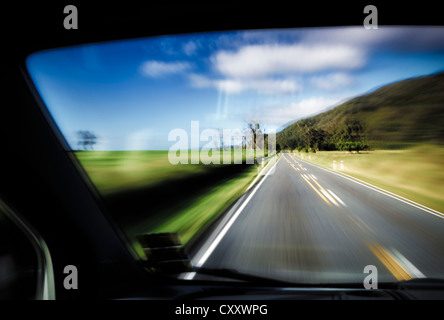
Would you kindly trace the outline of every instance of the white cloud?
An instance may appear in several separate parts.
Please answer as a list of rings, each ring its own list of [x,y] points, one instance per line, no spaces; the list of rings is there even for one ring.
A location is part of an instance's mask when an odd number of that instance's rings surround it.
[[[188,56],[191,56],[195,54],[198,49],[200,45],[200,43],[195,41],[189,41],[183,45],[183,49],[184,53]]]
[[[353,78],[349,75],[345,73],[334,73],[318,76],[313,76],[310,82],[315,86],[321,89],[329,91],[334,91],[342,89],[345,87],[349,87],[353,82]]]
[[[227,93],[239,93],[246,90],[248,88],[248,84],[237,80],[231,79],[226,79],[222,80],[217,80],[213,81],[213,85],[221,91]]]
[[[242,47],[236,52],[223,50],[216,53],[212,58],[215,67],[219,72],[228,77],[239,78],[244,78],[261,77],[279,74],[300,73],[308,73],[319,72],[334,69],[344,69],[348,70],[362,67],[365,63],[365,56],[364,52],[351,46],[343,45],[327,45],[319,44],[313,45],[297,44],[295,45],[250,45]]]
[[[193,73],[188,75],[189,80],[192,86],[196,88],[204,88],[213,87],[213,81],[202,75]]]
[[[435,50],[444,47],[444,33],[442,27],[424,26],[420,27],[412,26],[394,27],[396,26],[380,26],[376,32],[367,30],[361,27],[348,27],[326,28],[312,29],[302,35],[301,40],[308,45],[329,44],[337,44],[353,46],[366,51],[378,50],[383,46],[387,49],[407,51]]]
[[[174,62],[169,62],[157,61],[153,60],[151,61],[147,61],[142,64],[140,68],[141,73],[146,76],[153,77],[158,77],[173,74],[183,73],[191,69],[191,65],[187,62],[178,61]]]
[[[209,79],[201,75],[193,74],[188,76],[192,86],[198,88],[204,88],[213,87],[223,92],[231,94],[235,94],[250,90],[255,91],[260,94],[294,93],[303,89],[300,83],[291,78],[281,79],[241,79],[237,78],[217,79]]]
[[[304,99],[298,102],[293,102],[289,104],[276,107],[262,107],[258,112],[263,120],[269,125],[273,125],[278,127],[293,121],[317,114],[325,110],[329,107],[337,105],[344,100],[340,98],[309,97],[311,98]]]
[[[291,79],[287,80],[276,80],[268,79],[252,80],[227,79],[223,80],[217,80],[214,85],[220,90],[227,93],[239,93],[243,91],[249,90],[253,90],[260,94],[292,93],[301,90],[301,86]]]

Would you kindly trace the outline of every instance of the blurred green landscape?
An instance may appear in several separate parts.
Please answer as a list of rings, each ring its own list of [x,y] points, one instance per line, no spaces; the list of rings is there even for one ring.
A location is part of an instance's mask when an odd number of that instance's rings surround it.
[[[163,232],[178,232],[183,243],[187,243],[195,235],[222,213],[243,194],[262,168],[262,164],[246,164],[247,156],[245,150],[242,155],[242,164],[224,164],[223,157],[235,159],[235,150],[224,150],[220,155],[220,164],[179,164],[174,165],[169,162],[168,151],[79,151],[74,154],[99,192],[113,217],[122,228],[141,256],[144,256],[139,246],[136,242],[136,237],[142,233]],[[191,150],[188,156],[191,163],[192,155]],[[240,150],[236,150],[237,158],[240,154]]]
[[[296,156],[328,168],[338,170],[444,213],[444,80],[444,72],[402,81],[384,86],[370,93],[352,99],[330,110],[316,116],[294,122],[276,135],[277,150],[287,150]],[[136,247],[140,249],[135,241],[137,234],[156,232],[178,232],[183,242],[188,242],[235,202],[246,190],[263,167],[259,164],[244,164],[248,158],[244,150],[227,149],[220,153],[220,164],[203,165],[202,159],[194,159],[194,152],[188,152],[188,163],[197,162],[199,164],[171,164],[168,158],[168,151],[79,151],[74,153],[102,197],[113,217]],[[231,158],[232,163],[235,159],[234,152],[243,164],[224,164],[224,157]],[[345,166],[340,167],[341,160]]]
[[[444,146],[430,145],[418,145],[418,146],[400,150],[377,150],[355,153],[340,151],[322,151],[314,153],[294,152],[296,157],[352,176],[411,200],[444,213]]]
[[[210,173],[216,168],[220,166],[234,165],[238,166],[240,164],[234,164],[235,160],[241,160],[244,165],[248,160],[251,165],[254,161],[252,156],[257,156],[246,152],[244,148],[243,150],[225,150],[220,152],[219,164],[203,164],[201,160],[205,160],[205,155],[197,156],[190,151],[188,153],[188,164],[171,164],[168,157],[169,152],[164,150],[132,151],[77,151],[75,154],[80,163],[85,170],[98,190],[103,195],[107,195],[118,192],[145,187],[169,180],[178,180],[196,174]],[[268,157],[268,150],[264,150],[263,155]],[[228,164],[225,159],[231,159]]]
[[[374,91],[349,100],[334,108],[318,115],[297,121],[293,123],[277,134],[277,141],[278,149],[303,150],[309,151],[330,150],[358,151],[368,149],[400,149],[421,144],[444,145],[444,71],[436,74],[409,79],[386,85]]]
[[[277,148],[294,154],[298,157],[329,168],[338,170],[382,188],[444,213],[444,72],[408,79],[382,86],[374,91],[349,100],[334,108],[315,116],[296,121],[277,134]],[[341,160],[344,166],[341,170]]]

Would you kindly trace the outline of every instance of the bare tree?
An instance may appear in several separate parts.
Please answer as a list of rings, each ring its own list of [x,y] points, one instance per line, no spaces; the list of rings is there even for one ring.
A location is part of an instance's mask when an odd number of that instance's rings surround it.
[[[251,150],[250,153],[252,153],[254,161],[258,161],[258,159],[263,157],[265,153],[265,148],[266,140],[265,133],[262,122],[257,119],[251,118],[246,121],[246,130],[245,128],[246,136],[246,149]]]
[[[254,149],[263,149],[263,141],[261,141],[262,136],[264,132],[262,123],[259,120],[255,119],[249,119],[251,120],[247,120],[247,125],[246,123],[248,133],[249,141],[249,146]]]
[[[93,145],[97,143],[97,139],[96,135],[91,132],[92,131],[88,131],[79,130],[77,133],[79,137],[78,144],[83,150],[93,150]]]

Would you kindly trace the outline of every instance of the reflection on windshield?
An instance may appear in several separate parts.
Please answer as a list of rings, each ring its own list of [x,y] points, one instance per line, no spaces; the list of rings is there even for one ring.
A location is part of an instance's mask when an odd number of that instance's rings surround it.
[[[27,60],[28,70],[50,113],[77,159],[102,197],[112,216],[143,259],[158,272],[167,272],[159,266],[179,252],[184,259],[184,250],[146,246],[139,241],[143,235],[175,234],[179,240],[173,246],[184,249],[194,270],[228,270],[259,278],[301,283],[360,283],[372,287],[378,283],[425,278],[444,278],[444,145],[444,27],[381,27],[374,31],[359,27],[225,32],[160,37],[86,45],[34,53]],[[207,279],[201,272],[182,272],[177,276],[185,279]],[[160,256],[162,263],[153,263]]]

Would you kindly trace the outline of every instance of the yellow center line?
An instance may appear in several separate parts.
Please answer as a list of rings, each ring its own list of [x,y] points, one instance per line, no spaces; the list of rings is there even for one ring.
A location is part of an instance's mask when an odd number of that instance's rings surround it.
[[[283,157],[287,163],[291,165],[293,167],[295,167],[291,164],[293,163],[289,163],[291,162],[285,157],[285,154],[284,157]]]
[[[332,205],[323,194],[316,189],[309,181],[309,180],[305,178],[301,173],[300,175],[310,186],[327,204],[331,206]]]
[[[316,187],[311,184],[307,178],[305,178],[301,173],[300,175],[309,185],[327,204],[331,206],[332,205],[326,197],[320,192],[316,189]],[[284,158],[291,167],[296,171],[297,169],[291,162],[287,160],[285,156],[284,157]],[[330,201],[334,201],[332,198]],[[323,189],[322,186],[321,188]],[[325,189],[324,191],[326,192]]]
[[[329,194],[317,181],[313,178],[312,180],[321,190],[321,191],[325,192],[323,193],[327,195]],[[339,204],[333,197],[329,196],[328,197],[331,202],[332,202],[337,206],[339,206]]]
[[[290,156],[290,159],[296,163],[302,170],[307,170],[303,168],[302,165],[293,158]]]
[[[372,252],[383,264],[389,271],[398,281],[409,280],[413,279],[413,277],[393,256],[382,247],[378,244],[371,244],[367,243],[367,245]],[[327,204],[332,205],[322,193],[318,191],[314,185],[310,183],[310,181],[301,174],[300,175],[307,183]],[[328,194],[326,190],[314,179],[311,180],[322,190]],[[291,163],[284,157],[287,162],[296,170],[293,164]],[[302,168],[302,167],[298,162],[297,164]],[[336,200],[330,199],[331,202]]]
[[[334,204],[339,207],[340,206],[338,202],[331,196],[330,197],[329,192],[322,187],[316,180],[317,179],[312,178],[313,182],[319,187],[321,191],[328,199],[330,201]],[[298,163],[297,163],[301,169],[305,169]],[[309,176],[311,176],[310,173]]]
[[[398,281],[414,279],[409,273],[409,272],[404,269],[384,248],[377,244],[371,244],[367,243],[367,245],[373,253],[384,265],[392,274]]]

